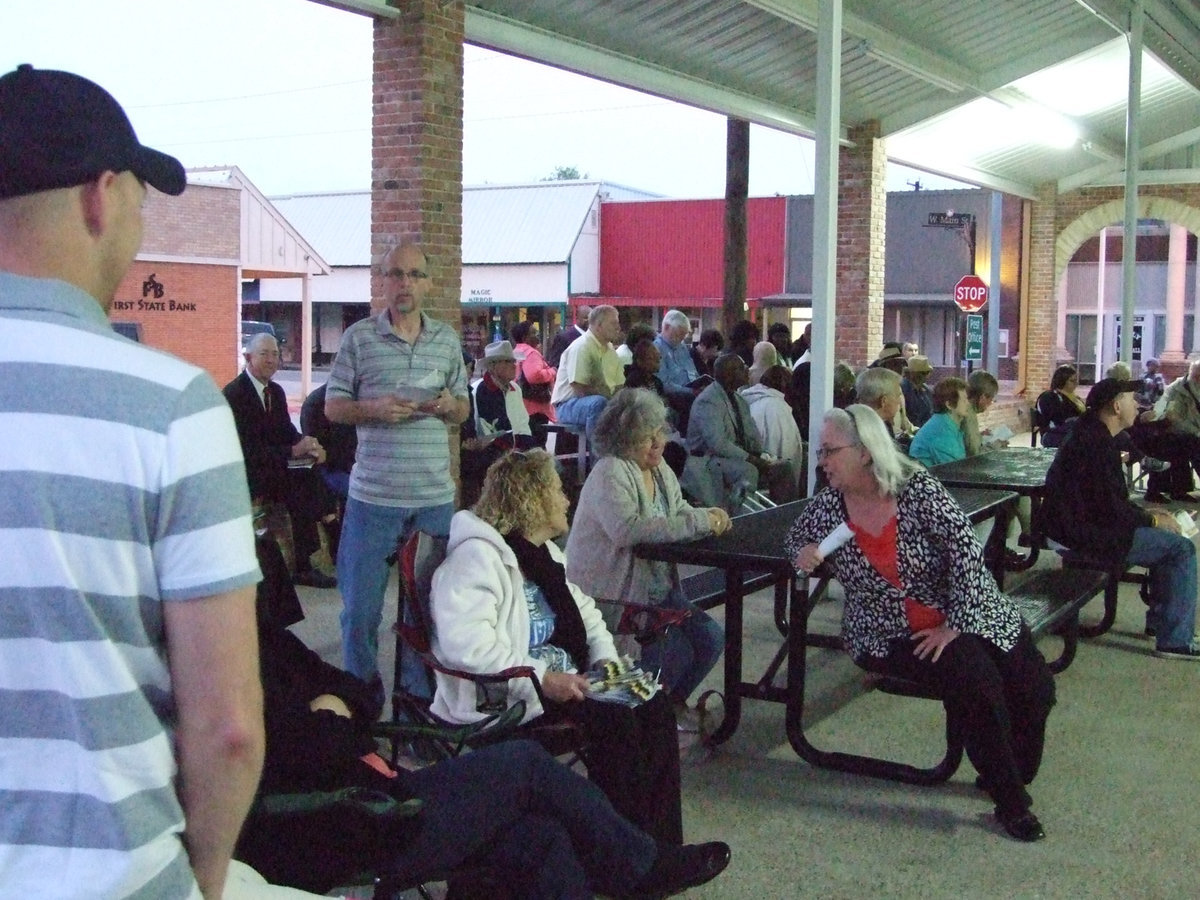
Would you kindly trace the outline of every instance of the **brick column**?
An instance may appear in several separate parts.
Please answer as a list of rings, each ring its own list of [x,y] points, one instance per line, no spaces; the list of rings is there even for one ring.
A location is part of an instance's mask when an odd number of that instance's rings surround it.
[[[850,130],[849,137],[854,146],[841,148],[839,155],[839,180],[835,358],[859,366],[873,360],[882,344],[884,295],[886,208],[886,156],[878,122],[869,122]]]
[[[396,0],[401,14],[396,20],[374,20],[373,120],[372,129],[372,260],[377,262],[390,247],[409,240],[420,244],[427,254],[431,281],[424,308],[428,314],[461,332],[463,79],[464,4],[437,0]],[[451,470],[458,482],[459,470],[458,428],[450,428]],[[378,304],[382,296],[381,278],[372,274],[372,304]]]
[[[400,17],[394,20],[376,19],[374,26],[374,55],[372,157],[372,256],[374,260],[396,243],[408,240],[419,242],[430,256],[431,287],[426,299],[427,313],[461,330],[462,154],[463,124],[463,46],[465,17],[463,5],[435,0],[399,0]],[[372,296],[381,297],[381,280],[372,277]]]
[[[1055,278],[1055,261],[1057,230],[1057,190],[1053,182],[1040,187],[1030,209],[1029,295],[1019,350],[1025,375],[1023,386],[1027,389],[1027,397],[1031,402],[1049,386],[1051,374],[1056,365],[1055,346],[1058,330],[1058,305]]]

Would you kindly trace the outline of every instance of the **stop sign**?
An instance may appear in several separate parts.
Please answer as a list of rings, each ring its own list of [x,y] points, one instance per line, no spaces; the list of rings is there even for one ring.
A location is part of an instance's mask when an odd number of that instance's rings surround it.
[[[986,284],[978,275],[965,275],[957,282],[954,289],[954,302],[963,312],[970,313],[978,312],[986,304],[988,297],[988,289]]]

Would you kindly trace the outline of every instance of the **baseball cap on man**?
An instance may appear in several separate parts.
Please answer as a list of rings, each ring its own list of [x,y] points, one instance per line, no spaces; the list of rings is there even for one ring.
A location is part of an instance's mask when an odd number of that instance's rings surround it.
[[[141,145],[122,107],[107,91],[84,77],[61,71],[36,69],[24,63],[0,78],[0,200],[86,183],[106,171],[129,172],[166,194],[179,195],[186,187],[186,174],[176,158]]]
[[[1133,393],[1142,389],[1142,382],[1134,380],[1122,380],[1114,378],[1105,378],[1093,385],[1088,394],[1085,402],[1088,410],[1098,410],[1112,402],[1122,393]]]

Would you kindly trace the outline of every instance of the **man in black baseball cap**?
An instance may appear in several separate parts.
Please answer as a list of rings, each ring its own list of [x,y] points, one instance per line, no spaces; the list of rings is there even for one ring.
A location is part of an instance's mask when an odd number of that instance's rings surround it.
[[[91,294],[106,312],[142,241],[142,205],[147,183],[170,195],[181,194],[187,181],[180,161],[142,145],[118,102],[100,86],[73,73],[36,69],[26,63],[0,78],[0,228],[11,252],[11,262],[0,266],[11,273],[36,275],[51,272]]]
[[[165,194],[179,195],[187,184],[183,167],[175,158],[141,145],[128,118],[116,100],[101,87],[86,79],[67,72],[37,69],[26,63],[0,78],[0,199],[78,185],[92,180],[105,171],[130,172]]]
[[[1043,501],[1037,512],[1035,526],[1048,537],[1090,558],[1149,568],[1150,604],[1146,619],[1147,635],[1155,637],[1157,658],[1200,662],[1200,649],[1195,642],[1197,595],[1197,553],[1194,543],[1180,534],[1180,525],[1169,512],[1143,507],[1131,501],[1116,437],[1133,424],[1138,412],[1134,394],[1141,382],[1106,378],[1092,386],[1086,400],[1087,411],[1080,417],[1057,452],[1047,474]]]
[[[235,841],[258,784],[263,750],[262,704],[255,635],[254,585],[260,578],[242,456],[230,410],[207,372],[115,334],[105,313],[140,247],[147,183],[168,194],[182,193],[186,179],[179,161],[141,145],[119,104],[102,88],[74,74],[23,67],[0,77],[0,366],[6,374],[0,409],[8,440],[0,441],[0,490],[7,516],[0,534],[0,661],[11,715],[0,715],[0,754],[7,777],[0,790],[5,826],[0,837],[0,892],[7,896],[220,897]]]

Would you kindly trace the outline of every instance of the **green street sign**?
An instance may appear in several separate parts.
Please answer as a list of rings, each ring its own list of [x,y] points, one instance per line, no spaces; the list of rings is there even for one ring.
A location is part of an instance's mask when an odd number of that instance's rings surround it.
[[[981,361],[983,357],[983,325],[984,317],[980,315],[966,315],[966,345],[964,359],[972,361]]]

